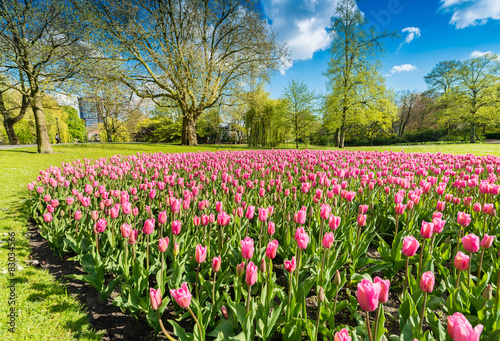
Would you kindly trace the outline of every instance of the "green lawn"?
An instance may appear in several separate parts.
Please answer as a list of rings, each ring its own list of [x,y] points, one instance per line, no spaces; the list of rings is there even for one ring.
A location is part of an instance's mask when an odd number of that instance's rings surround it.
[[[6,242],[1,244],[0,251],[2,262],[0,272],[0,311],[1,317],[0,340],[72,340],[77,338],[84,340],[99,340],[101,336],[95,334],[88,323],[84,308],[73,298],[66,293],[64,286],[59,283],[46,271],[26,265],[26,261],[31,254],[26,236],[27,226],[27,217],[22,208],[27,194],[26,184],[36,178],[39,170],[48,168],[51,164],[58,166],[63,162],[69,162],[76,159],[105,157],[117,154],[128,155],[140,152],[183,152],[247,149],[243,146],[224,145],[218,146],[186,147],[161,144],[82,144],[53,146],[55,153],[50,155],[38,155],[34,147],[0,151],[0,170],[2,175],[0,179],[0,240],[7,241],[7,232],[15,232],[17,245],[15,253],[19,264],[24,269],[17,271],[16,293],[17,327],[15,334],[8,332],[6,326],[8,312],[10,308],[7,303],[9,292],[7,275],[1,272],[7,268],[8,251]],[[500,155],[500,144],[480,144],[474,145],[466,144],[464,145],[445,145],[362,147],[345,148],[349,150],[387,150],[411,152],[437,152],[458,154],[473,153],[477,155]]]

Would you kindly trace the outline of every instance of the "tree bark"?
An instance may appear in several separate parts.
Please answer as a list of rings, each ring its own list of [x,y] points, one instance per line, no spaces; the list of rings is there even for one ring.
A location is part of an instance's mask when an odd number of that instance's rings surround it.
[[[339,148],[344,148],[345,132],[345,125],[342,124],[340,128],[339,141]]]
[[[18,139],[14,129],[14,125],[22,119],[25,115],[28,104],[26,97],[24,96],[21,104],[20,111],[18,115],[14,117],[11,116],[8,109],[5,106],[3,98],[3,91],[0,95],[0,111],[4,119],[3,123],[9,140],[10,145],[19,145],[20,143]]]
[[[335,137],[334,135],[335,143],[335,147],[338,148],[339,148],[340,142],[340,130],[338,127],[335,132]]]
[[[476,139],[475,124],[474,122],[471,123],[470,138],[470,142],[472,143],[476,143]]]
[[[183,115],[182,136],[182,145],[193,146],[194,146],[198,145],[197,140],[196,130],[196,126],[197,118],[195,119],[192,117],[198,117],[194,115],[185,115],[187,114]]]
[[[43,107],[41,93],[38,92],[34,94],[32,102],[32,107],[35,119],[37,136],[38,153],[44,154],[48,154],[53,153],[47,129],[46,120]]]

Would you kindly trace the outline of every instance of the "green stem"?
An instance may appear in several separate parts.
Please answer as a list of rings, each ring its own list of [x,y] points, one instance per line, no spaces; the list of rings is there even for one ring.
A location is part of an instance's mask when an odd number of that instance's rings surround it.
[[[409,257],[407,256],[405,268],[405,271],[406,275],[403,290],[402,295],[403,293],[403,298],[406,294],[406,288],[408,284],[409,278],[408,270],[409,264]]]
[[[422,334],[422,329],[424,316],[425,310],[426,305],[427,293],[424,293],[423,303],[421,312],[420,316],[419,329],[419,333]]]
[[[482,249],[482,250],[479,263],[478,270],[477,280],[479,284],[481,273],[482,267],[482,263],[485,251],[485,249]]]
[[[291,298],[292,280],[292,276],[290,273],[289,280],[288,295],[287,318],[288,316],[287,321],[289,321],[291,310]],[[499,278],[500,280],[500,276],[499,274]]]
[[[338,287],[339,286],[335,285],[335,298],[334,302],[332,318],[332,322],[330,328],[331,330],[335,330],[335,318],[337,302],[338,294]]]
[[[163,324],[160,314],[158,310],[156,310],[157,314],[161,329],[165,336],[171,341],[176,341],[176,339],[171,336],[170,335],[167,331]]]
[[[375,341],[379,340],[378,339],[377,337],[378,331],[378,323],[380,316],[380,315],[382,312],[383,305],[384,304],[380,303],[378,309],[376,313],[376,315],[374,323],[374,330],[373,337]]]
[[[189,306],[187,308],[195,321],[199,329],[200,334],[200,338],[201,337],[203,341],[204,339],[203,330],[198,320],[193,312]]]
[[[316,329],[315,334],[316,332],[315,339],[316,340],[318,340],[319,324],[320,323],[321,309],[322,302],[319,301],[318,304],[318,309],[316,325]]]
[[[146,269],[148,276],[149,274],[149,235],[147,235],[147,243],[146,241],[147,247],[146,257],[147,265]]]
[[[248,285],[248,289],[247,304],[247,315],[248,315],[250,307],[251,293],[251,285]]]
[[[455,288],[459,289],[458,288],[460,283],[461,271],[459,271],[457,277]]]
[[[471,285],[471,276],[472,260],[472,252],[469,252],[469,260],[468,277],[468,284],[470,288]]]
[[[422,245],[420,256],[419,263],[419,271],[418,275],[417,280],[420,279],[420,278],[422,274],[423,260],[423,256],[426,240],[427,239],[424,239]]]
[[[372,337],[370,325],[369,318],[369,313],[370,312],[366,311],[366,321],[367,333],[369,337],[369,340],[372,341],[373,341],[373,337]]]
[[[212,294],[212,302],[214,306],[215,304],[215,290],[216,278],[217,272],[215,272],[214,275],[213,285]]]

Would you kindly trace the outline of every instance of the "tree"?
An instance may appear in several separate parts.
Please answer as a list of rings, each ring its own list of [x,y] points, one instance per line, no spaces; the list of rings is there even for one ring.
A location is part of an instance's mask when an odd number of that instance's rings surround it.
[[[3,124],[10,143],[12,145],[16,145],[20,144],[18,138],[14,129],[14,125],[23,119],[28,109],[28,105],[27,96],[22,96],[21,103],[19,104],[12,98],[13,96],[12,91],[8,92],[11,89],[5,88],[0,91],[0,112],[3,117]]]
[[[404,135],[405,129],[410,122],[414,119],[416,112],[416,105],[419,98],[421,94],[416,90],[404,90],[399,93],[398,103],[399,101],[398,110],[398,120],[399,122],[398,137],[402,138]]]
[[[383,51],[382,40],[387,37],[397,37],[396,33],[383,32],[378,34],[374,28],[366,28],[367,22],[365,17],[358,8],[355,0],[340,0],[337,5],[330,29],[333,38],[330,50],[332,55],[328,69],[325,74],[328,78],[331,92],[334,97],[329,99],[330,115],[334,115],[338,124],[336,131],[336,145],[343,149],[346,130],[348,126],[348,120],[368,106],[368,99],[359,95],[371,92],[365,89],[375,86],[379,81],[376,71],[379,63],[377,58]]]
[[[500,102],[500,80],[499,76],[500,66],[496,55],[489,54],[482,57],[476,58],[471,58],[460,63],[460,68],[458,69],[457,78],[459,84],[458,93],[459,98],[463,100],[467,113],[464,120],[470,124],[470,143],[476,143],[476,127],[480,124],[488,120],[488,118],[485,114],[489,112],[487,108],[495,104]]]
[[[429,92],[436,97],[436,104],[443,116],[447,117],[446,123],[448,128],[452,121],[460,119],[470,126],[470,143],[476,143],[476,127],[489,123],[495,116],[495,110],[490,110],[500,102],[500,64],[496,55],[486,54],[485,56],[473,58],[462,61],[450,61],[438,63],[424,79],[429,87]]]
[[[27,102],[32,109],[35,117],[38,149],[38,153],[52,153],[42,99],[43,93],[47,88],[56,86],[67,80],[80,70],[88,54],[88,49],[81,39],[79,32],[83,31],[80,25],[82,21],[76,20],[66,2],[54,0],[25,1],[9,0],[2,0],[0,4],[0,66],[7,74],[7,81],[0,80],[3,86],[19,92],[23,97],[22,103]]]
[[[315,120],[313,104],[315,97],[315,93],[310,91],[305,83],[292,80],[285,89],[283,95],[286,103],[289,125],[292,129],[295,137],[296,147],[298,150],[299,137],[305,138],[306,134],[312,127]]]
[[[282,100],[274,100],[269,98],[269,93],[265,92],[262,86],[258,86],[257,88],[247,93],[246,100],[248,108],[245,114],[245,127],[249,146],[255,147],[259,146],[264,147],[275,147],[286,140],[288,132],[286,118],[286,103]]]
[[[106,56],[121,62],[122,74],[117,78],[133,90],[138,97],[156,99],[169,98],[182,111],[182,143],[186,145],[197,145],[196,123],[203,111],[220,104],[240,88],[241,84],[253,78],[266,78],[270,70],[276,70],[286,53],[284,46],[276,43],[274,33],[270,32],[258,1],[216,0],[165,0],[147,1],[132,0],[121,2],[93,0],[74,0],[83,15],[93,22],[95,31],[96,43],[104,38],[106,42],[105,46],[101,46]]]
[[[68,117],[66,122],[68,126],[68,130],[72,143],[76,140],[80,142],[84,142],[87,132],[85,126],[85,121],[79,118],[78,113],[75,109],[69,106],[64,106],[64,111],[67,113]]]

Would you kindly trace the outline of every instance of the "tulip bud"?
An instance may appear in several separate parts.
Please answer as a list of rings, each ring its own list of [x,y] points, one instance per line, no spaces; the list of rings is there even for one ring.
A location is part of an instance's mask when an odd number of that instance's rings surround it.
[[[264,257],[261,261],[260,268],[259,266],[259,271],[261,271],[263,273],[267,272],[266,271],[266,264],[265,259]]]
[[[175,243],[173,251],[174,256],[177,257],[175,256],[179,255],[180,251],[180,247],[178,243]]]
[[[334,282],[336,286],[339,286],[341,283],[341,277],[339,271],[337,270],[334,277]]]
[[[228,312],[227,308],[223,305],[221,308],[221,311],[225,319],[228,319]]]
[[[318,296],[318,300],[320,303],[324,301],[325,300],[325,296],[324,291],[322,287],[319,288]]]
[[[491,284],[488,284],[482,293],[482,297],[487,301],[491,300],[493,296],[493,292]]]
[[[237,264],[236,269],[236,273],[237,277],[241,277],[243,274],[245,269],[244,268],[244,262],[243,262],[239,264]]]

